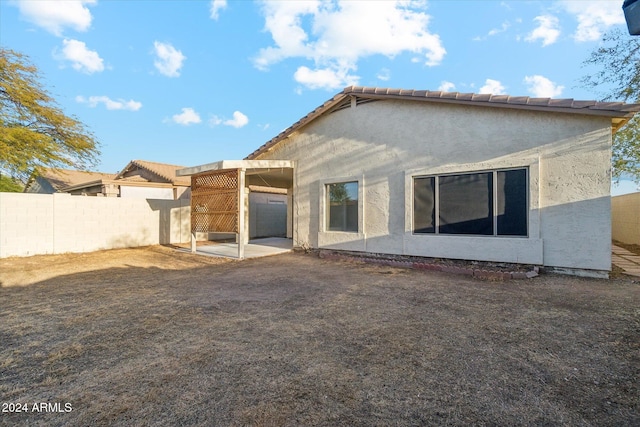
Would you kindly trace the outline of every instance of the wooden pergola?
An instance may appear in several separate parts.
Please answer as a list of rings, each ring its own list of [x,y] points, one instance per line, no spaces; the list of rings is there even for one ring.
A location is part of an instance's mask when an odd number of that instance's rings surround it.
[[[238,259],[243,259],[246,229],[245,224],[246,207],[244,203],[247,185],[246,180],[247,174],[267,174],[273,170],[293,169],[293,162],[284,160],[250,160],[230,161],[226,160],[214,163],[183,169],[176,172],[178,176],[191,176],[191,251],[196,252],[196,239],[197,233],[236,233],[238,248]]]

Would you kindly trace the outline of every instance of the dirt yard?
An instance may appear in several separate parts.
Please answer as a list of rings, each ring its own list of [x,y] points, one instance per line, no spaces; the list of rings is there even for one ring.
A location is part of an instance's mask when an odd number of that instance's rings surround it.
[[[461,276],[325,260],[310,254],[290,254],[238,262],[195,256],[159,246],[76,255],[0,259],[0,425],[190,425],[275,426],[470,425],[546,425],[621,426],[640,425],[640,284],[626,278],[599,280],[543,275],[531,280],[492,282]]]

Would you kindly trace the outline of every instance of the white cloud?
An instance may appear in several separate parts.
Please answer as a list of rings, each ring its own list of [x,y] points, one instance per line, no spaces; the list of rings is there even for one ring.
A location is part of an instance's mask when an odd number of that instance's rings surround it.
[[[542,47],[547,46],[556,42],[560,34],[558,18],[552,15],[542,15],[534,18],[534,21],[538,22],[538,27],[535,29],[525,37],[525,41],[534,42],[538,40],[542,40]]]
[[[455,84],[451,82],[446,81],[442,81],[440,85],[437,90],[440,91],[446,92],[450,92],[454,90],[455,88]]]
[[[223,122],[224,125],[231,126],[235,128],[240,128],[244,126],[249,123],[249,121],[248,117],[239,111],[235,111],[233,114],[233,119],[230,119]]]
[[[172,116],[173,121],[178,124],[187,126],[193,124],[197,124],[201,122],[201,119],[198,113],[192,108],[182,108],[182,113],[178,114]]]
[[[581,42],[599,40],[604,32],[606,32],[609,27],[620,24],[625,24],[624,14],[622,10],[622,2],[609,0],[592,0],[574,1],[566,0],[561,2],[567,12],[575,16],[578,22],[577,28],[573,36],[576,41]]]
[[[361,58],[374,55],[393,57],[404,52],[411,52],[422,57],[421,62],[430,66],[439,64],[446,53],[439,36],[428,31],[430,16],[424,13],[423,2],[392,1],[376,2],[338,1],[287,1],[283,2],[263,1],[262,7],[265,18],[265,30],[271,34],[275,45],[260,50],[254,61],[256,67],[263,70],[280,61],[289,58],[302,58],[313,62],[313,67],[302,66],[296,71],[297,81],[311,88],[333,88],[347,85],[356,77],[352,74]]]
[[[137,101],[132,100],[126,101],[122,99],[113,100],[106,96],[90,96],[89,98],[85,98],[82,96],[77,96],[76,99],[77,102],[87,104],[92,108],[96,107],[100,103],[104,104],[107,110],[121,110],[138,111],[142,107],[142,103]]]
[[[479,89],[479,93],[483,94],[487,94],[500,95],[505,94],[505,88],[500,81],[495,80],[491,79],[486,79],[485,83],[486,84]]]
[[[472,39],[474,41],[481,41],[485,40],[489,37],[491,37],[503,32],[507,31],[507,29],[512,25],[507,21],[502,24],[500,28],[494,28],[489,31],[485,36],[477,36]]]
[[[212,115],[208,122],[211,127],[216,126],[222,123],[223,120],[217,116],[216,115]]]
[[[511,24],[508,22],[504,22],[501,26],[500,28],[495,28],[490,30],[487,35],[489,36],[493,36],[506,31],[510,26]]]
[[[258,69],[266,70],[270,65],[288,57],[310,57],[312,53],[312,47],[305,44],[308,38],[307,34],[301,26],[301,16],[310,14],[314,15],[318,13],[319,2],[315,1],[265,2],[263,4],[263,12],[265,16],[265,30],[270,33],[277,47],[269,47],[261,49],[259,54],[254,63]]]
[[[227,126],[231,126],[236,128],[240,128],[248,124],[249,120],[246,115],[239,111],[235,111],[233,114],[233,118],[225,120],[216,115],[211,116],[209,120],[209,126],[216,126],[222,124]]]
[[[156,69],[162,74],[168,77],[178,77],[180,74],[180,70],[186,57],[182,53],[182,52],[174,48],[171,44],[154,41],[154,50],[157,58],[154,62]]]
[[[227,0],[212,0],[211,2],[210,13],[210,18],[216,21],[219,17],[219,12],[222,10],[226,9],[227,5]]]
[[[64,39],[61,55],[54,51],[54,56],[60,59],[70,61],[73,68],[76,70],[89,74],[96,72],[100,72],[104,70],[103,60],[96,51],[89,50],[84,42],[71,39]]]
[[[551,98],[559,96],[562,92],[565,86],[558,85],[553,82],[545,77],[538,75],[533,75],[531,76],[525,76],[524,81],[528,88],[529,92],[535,97],[546,98]]]
[[[382,68],[376,75],[377,79],[384,81],[388,81],[391,77],[391,72],[390,70],[386,68]]]
[[[353,84],[356,85],[359,77],[351,75],[346,75],[348,70],[342,69],[335,70],[331,68],[312,70],[305,66],[302,66],[298,68],[294,74],[294,80],[310,89],[335,89]]]
[[[91,13],[85,5],[92,5],[98,2],[94,0],[40,1],[28,0],[21,0],[17,4],[22,16],[27,20],[58,36],[61,36],[64,28],[69,27],[77,31],[85,31],[90,27],[92,19]]]

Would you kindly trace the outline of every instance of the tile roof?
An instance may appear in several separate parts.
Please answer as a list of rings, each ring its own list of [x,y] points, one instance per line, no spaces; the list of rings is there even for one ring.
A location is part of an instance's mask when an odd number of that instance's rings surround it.
[[[453,104],[518,109],[602,116],[621,120],[617,123],[616,128],[620,127],[640,109],[640,104],[628,104],[621,102],[601,102],[589,100],[560,99],[548,98],[534,98],[526,96],[515,96],[451,92],[350,86],[345,89],[305,116],[288,128],[247,156],[248,160],[254,159],[284,139],[293,132],[309,123],[325,113],[349,107],[353,98],[357,104],[361,103],[387,99],[398,99],[415,101],[449,103]]]
[[[92,172],[53,168],[42,168],[39,173],[39,175],[47,180],[57,192],[67,187],[73,186],[84,183],[102,180],[109,180],[114,178],[116,174],[103,173],[99,172]]]
[[[140,168],[145,169],[166,180],[175,185],[181,185],[190,186],[191,182],[189,177],[180,177],[175,174],[177,170],[185,168],[184,166],[153,162],[142,160],[133,160],[118,174],[116,179],[129,179],[122,176],[132,165],[134,165]]]
[[[444,102],[449,101],[456,101],[456,103],[489,104],[511,106],[520,106],[567,109],[574,110],[588,110],[592,112],[601,112],[605,115],[616,117],[621,113],[627,113],[640,111],[640,104],[627,104],[623,102],[601,102],[590,100],[559,99],[553,98],[535,98],[524,96],[497,95],[423,90],[410,90],[351,86],[344,89],[340,95],[360,95],[378,98],[398,98],[418,100],[428,100]],[[566,111],[582,113],[587,111]]]

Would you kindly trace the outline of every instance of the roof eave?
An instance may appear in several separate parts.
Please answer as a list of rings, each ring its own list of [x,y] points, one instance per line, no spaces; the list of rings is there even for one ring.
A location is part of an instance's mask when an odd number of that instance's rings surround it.
[[[396,99],[400,100],[463,105],[520,110],[548,112],[606,117],[611,119],[612,130],[614,133],[620,128],[640,110],[640,105],[629,104],[626,110],[615,110],[599,108],[592,108],[598,103],[572,100],[572,107],[554,106],[553,103],[560,103],[564,100],[556,100],[548,98],[536,98],[501,96],[439,92],[431,92],[439,96],[430,96],[430,91],[419,91],[396,89],[387,89],[367,88],[350,86],[308,114],[247,156],[244,160],[252,160],[267,152],[294,133],[321,116],[328,113],[347,98],[352,97],[363,99],[380,100]],[[614,119],[623,119],[622,124],[616,123]],[[573,106],[574,102],[585,105],[579,107]],[[622,103],[609,103],[616,106]]]
[[[378,99],[382,100],[395,99],[410,101],[451,104],[477,106],[493,108],[499,108],[514,109],[532,111],[553,112],[569,114],[589,115],[616,118],[631,118],[637,111],[630,111],[610,110],[587,108],[561,107],[525,104],[521,104],[493,101],[480,101],[449,98],[409,97],[405,95],[379,95],[375,94],[371,95],[367,94],[364,96],[354,93],[352,96],[368,99]]]
[[[56,191],[61,192],[67,192],[76,190],[89,187],[100,185],[102,185],[111,181],[112,180],[106,180],[102,179],[100,180],[96,180],[62,187]]]
[[[273,146],[274,146],[292,134],[310,123],[322,115],[324,115],[350,96],[344,93],[339,93],[331,99],[315,109],[266,143],[247,156],[246,156],[244,160],[253,160],[259,155],[271,150]]]

